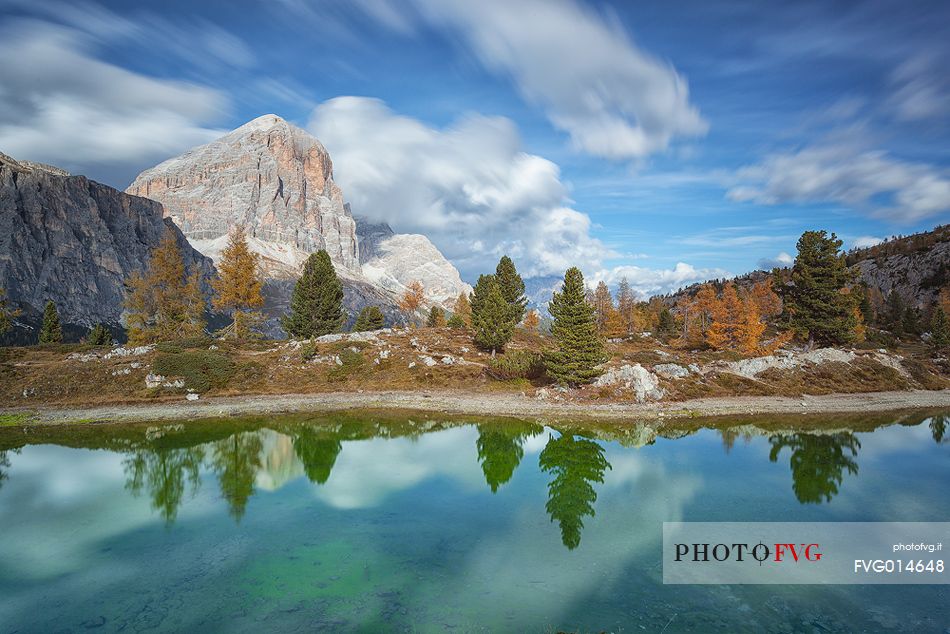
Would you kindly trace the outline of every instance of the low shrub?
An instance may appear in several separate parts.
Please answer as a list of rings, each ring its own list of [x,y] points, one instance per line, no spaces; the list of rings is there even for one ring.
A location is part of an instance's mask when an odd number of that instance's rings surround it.
[[[526,379],[536,379],[544,375],[544,362],[542,354],[524,350],[511,350],[488,361],[488,372],[494,378],[501,380],[506,380],[519,378]]]
[[[317,352],[317,348],[316,344],[311,342],[303,344],[300,348],[300,352],[301,358],[303,362],[308,362],[316,356]]]
[[[339,353],[341,364],[333,366],[328,372],[327,377],[329,381],[343,381],[352,375],[363,369],[366,364],[366,360],[362,353],[346,348]]]
[[[184,379],[186,388],[198,392],[205,392],[211,389],[224,386],[235,374],[237,367],[235,363],[228,357],[218,353],[206,351],[184,351],[177,353],[163,353],[158,355],[152,365],[152,372],[169,377],[180,377]]]

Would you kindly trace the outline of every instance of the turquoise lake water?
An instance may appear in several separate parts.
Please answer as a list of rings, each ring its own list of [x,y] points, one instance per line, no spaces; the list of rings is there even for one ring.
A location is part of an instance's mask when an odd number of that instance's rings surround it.
[[[663,586],[661,558],[662,521],[950,521],[950,418],[939,416],[823,421],[814,432],[803,432],[795,421],[740,421],[657,432],[644,425],[541,425],[517,421],[446,421],[350,415],[343,417],[303,417],[47,430],[0,429],[0,632],[313,632],[317,631],[654,632],[945,632],[950,626],[948,586]]]

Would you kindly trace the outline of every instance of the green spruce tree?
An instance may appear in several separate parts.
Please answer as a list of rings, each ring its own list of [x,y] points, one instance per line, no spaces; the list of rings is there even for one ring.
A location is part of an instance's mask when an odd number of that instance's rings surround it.
[[[508,304],[511,312],[510,318],[515,326],[519,324],[525,315],[527,300],[525,296],[525,286],[521,276],[519,275],[513,262],[506,254],[500,260],[496,268],[495,278],[503,297]]]
[[[39,336],[39,343],[43,344],[48,343],[58,343],[62,342],[63,338],[59,315],[56,306],[53,301],[48,301],[45,306],[42,324]]]
[[[920,333],[920,322],[917,310],[913,306],[907,305],[901,318],[902,324],[902,329],[905,334],[909,336],[918,336]]]
[[[898,291],[894,288],[888,296],[886,310],[886,324],[888,328],[895,336],[900,337],[904,335],[904,319],[905,306],[902,298]]]
[[[343,295],[343,288],[327,252],[322,249],[309,257],[305,264],[301,277],[296,283],[292,294],[290,312],[282,320],[282,325],[289,336],[297,338],[312,338],[336,332],[343,324],[345,316],[342,305]]]
[[[792,329],[808,339],[810,348],[815,342],[823,344],[840,344],[852,341],[856,338],[857,317],[855,313],[857,294],[844,291],[854,283],[855,275],[846,265],[844,256],[839,250],[843,242],[832,233],[829,238],[825,231],[805,231],[797,243],[798,252],[791,274],[791,285],[782,287],[784,304],[785,320]]]
[[[937,348],[942,348],[950,344],[950,326],[947,315],[941,306],[938,305],[934,310],[931,317],[930,332],[931,330],[931,344]]]
[[[367,306],[362,309],[356,321],[353,326],[352,331],[355,332],[379,330],[385,327],[385,318],[380,308],[375,306]]]
[[[467,326],[464,320],[459,314],[455,313],[447,320],[447,326],[453,329],[463,329]]]
[[[586,301],[583,275],[579,269],[572,267],[566,271],[563,286],[560,293],[554,293],[548,309],[553,318],[551,332],[558,349],[547,356],[546,363],[548,374],[558,382],[570,385],[576,385],[589,382],[602,372],[596,367],[606,360],[603,342],[598,335],[594,308]]]
[[[502,294],[494,276],[481,274],[472,294],[472,325],[475,331],[474,340],[475,344],[481,348],[493,352],[502,351],[513,335],[514,325],[511,319],[511,312],[510,307]]]
[[[90,331],[86,338],[86,342],[92,345],[103,346],[112,345],[113,339],[111,331],[104,325],[100,323],[95,325]]]

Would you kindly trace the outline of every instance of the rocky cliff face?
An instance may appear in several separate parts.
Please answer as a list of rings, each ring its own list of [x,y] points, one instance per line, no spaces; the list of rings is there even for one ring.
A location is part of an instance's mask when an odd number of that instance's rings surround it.
[[[897,291],[907,304],[925,309],[935,302],[940,290],[950,284],[950,226],[941,226],[929,232],[892,240],[877,246],[848,253],[848,262],[857,272],[860,280],[870,287],[879,289],[884,295]]]
[[[274,115],[266,115],[253,120],[214,142],[193,149],[140,174],[126,192],[162,202],[166,212],[199,249],[219,242],[235,225],[243,225],[264,257],[279,270],[284,263],[293,268],[310,253],[325,248],[337,268],[358,274],[360,268],[355,223],[344,203],[342,191],[334,182],[330,156],[320,142],[303,130]],[[275,259],[268,249],[272,244],[281,255]]]
[[[176,235],[188,268],[198,267],[206,277],[213,273],[212,261],[193,249],[171,221],[163,217],[160,203],[124,193],[81,176],[69,176],[58,168],[16,161],[0,153],[0,285],[14,303],[23,309],[28,323],[40,313],[47,300],[54,300],[65,323],[87,327],[99,322],[116,325],[120,322],[125,279],[133,271],[143,269],[151,252],[168,229]]]

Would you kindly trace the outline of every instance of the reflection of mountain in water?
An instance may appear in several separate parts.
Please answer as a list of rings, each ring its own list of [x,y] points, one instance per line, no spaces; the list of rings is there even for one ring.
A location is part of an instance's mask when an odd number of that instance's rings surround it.
[[[838,487],[842,484],[844,471],[855,476],[858,472],[858,466],[854,459],[861,446],[859,441],[852,433],[842,432],[828,435],[801,434],[773,436],[769,439],[771,446],[769,458],[771,462],[776,462],[781,451],[785,448],[791,449],[790,463],[793,481],[793,490],[800,504],[828,502],[839,492]]]
[[[257,472],[255,483],[257,488],[266,491],[273,491],[279,489],[286,484],[304,475],[304,469],[295,452],[294,441],[290,436],[268,429],[264,429],[257,432],[261,438],[262,444],[261,465]]]

